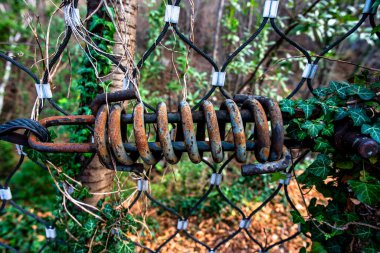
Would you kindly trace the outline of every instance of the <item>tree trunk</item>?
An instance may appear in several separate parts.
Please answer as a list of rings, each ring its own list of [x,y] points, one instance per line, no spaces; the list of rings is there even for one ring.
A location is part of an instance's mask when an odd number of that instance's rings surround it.
[[[136,37],[137,2],[136,0],[115,0],[115,9],[117,28],[118,32],[115,35],[115,41],[120,42],[124,41],[124,43],[116,43],[114,47],[114,54],[123,55],[121,59],[123,66],[128,67],[128,69],[132,69],[132,63],[125,50],[129,49],[129,55],[134,56]],[[89,187],[91,192],[103,193],[112,191],[114,181],[115,171],[110,170],[101,164],[97,155],[96,154],[88,166],[84,169],[80,179],[83,185]],[[111,92],[122,89],[124,73],[118,69],[116,70],[112,77],[112,81]],[[96,10],[101,1],[102,0],[87,0],[87,12],[89,16]],[[95,206],[99,200],[105,197],[105,195],[94,195],[94,196],[85,200],[86,203]],[[123,6],[120,6],[120,1],[122,1]],[[124,44],[126,40],[129,44]],[[129,45],[126,47],[122,46],[124,45]]]
[[[114,0],[115,4],[115,13],[118,33],[117,31],[114,36],[115,44],[113,50],[115,55],[120,55],[119,59],[122,65],[128,69],[128,72],[131,76],[133,69],[133,59],[135,54],[136,42],[136,32],[138,7],[137,0]],[[125,73],[115,66],[114,69],[114,73],[112,78],[113,83],[111,89],[113,91],[121,90],[123,86],[123,80],[125,76]]]

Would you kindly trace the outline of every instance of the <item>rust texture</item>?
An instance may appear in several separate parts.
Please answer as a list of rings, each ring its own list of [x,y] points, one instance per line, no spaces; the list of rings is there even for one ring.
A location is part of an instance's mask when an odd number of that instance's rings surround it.
[[[224,152],[234,152],[237,162],[246,163],[247,159],[247,151],[255,151],[255,156],[260,163],[281,162],[284,156],[282,151],[284,137],[282,118],[277,116],[278,106],[270,100],[250,98],[246,100],[241,108],[231,99],[226,100],[221,106],[220,110],[216,111],[212,103],[206,100],[202,103],[199,111],[192,112],[190,105],[186,102],[180,103],[179,112],[175,113],[169,112],[165,103],[160,103],[157,107],[157,111],[154,117],[156,126],[147,124],[144,119],[148,118],[151,122],[151,115],[146,114],[144,103],[137,103],[133,110],[133,115],[125,114],[119,102],[109,105],[103,103],[104,96],[97,98],[96,106],[101,104],[95,116],[79,116],[53,117],[40,121],[44,126],[71,125],[84,124],[95,125],[94,134],[94,143],[40,143],[33,134],[28,141],[35,149],[50,152],[70,152],[74,153],[93,152],[97,153],[102,164],[109,169],[125,171],[132,171],[143,166],[135,163],[139,156],[146,165],[155,165],[163,156],[170,165],[178,163],[183,152],[187,153],[193,163],[201,163],[204,152],[211,152],[212,158],[215,163],[221,163],[224,159]],[[255,132],[253,140],[249,140],[246,136],[245,129],[248,122],[255,122]],[[133,124],[134,140],[126,141],[126,124]],[[231,132],[232,140],[227,142],[225,139],[227,130]],[[281,144],[281,151],[276,160],[272,153],[277,154],[277,148]],[[149,142],[149,137],[155,137],[157,142]],[[118,96],[113,93],[109,95],[112,99]],[[271,120],[271,132],[269,125],[268,116]],[[124,120],[132,117],[132,121]],[[169,123],[173,126],[171,131]]]
[[[134,164],[136,159],[134,159],[128,154],[124,148],[123,143],[122,133],[123,131],[121,124],[121,117],[123,109],[122,108],[120,104],[116,104],[112,106],[109,119],[108,126],[108,133],[111,147],[115,158],[118,163],[128,166]],[[126,129],[123,130],[126,131]]]
[[[144,107],[143,103],[139,103],[135,106],[134,111],[134,120],[133,129],[135,137],[136,145],[139,153],[142,159],[145,163],[149,165],[153,165],[156,164],[157,160],[156,159],[153,155],[149,148],[147,135],[146,135],[144,119]]]

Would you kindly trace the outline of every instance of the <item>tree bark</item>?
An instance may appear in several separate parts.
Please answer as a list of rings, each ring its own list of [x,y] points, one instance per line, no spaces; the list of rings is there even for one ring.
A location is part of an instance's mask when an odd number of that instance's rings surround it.
[[[136,40],[138,4],[138,0],[114,0],[115,8],[115,13],[118,33],[117,31],[114,36],[115,44],[113,50],[115,55],[120,55],[119,59],[121,63],[124,67],[128,69],[128,73],[132,75],[133,67],[133,61],[135,53],[136,45]],[[111,91],[121,90],[123,86],[123,80],[126,74],[116,66],[114,66],[114,73],[112,79],[112,84]]]
[[[115,35],[116,43],[114,47],[114,54],[123,55],[120,59],[123,65],[128,69],[132,69],[132,63],[125,50],[129,50],[129,54],[133,56],[135,51],[136,33],[137,5],[137,0],[115,0],[114,5],[115,9],[117,29],[119,31]],[[83,185],[89,187],[91,193],[92,192],[103,193],[112,191],[114,183],[115,171],[110,170],[101,164],[97,155],[95,155],[93,159],[83,171],[80,179]],[[110,89],[111,92],[122,89],[124,74],[120,69],[114,69],[115,71],[112,77],[112,85]],[[87,15],[91,15],[98,7],[102,0],[87,0]],[[94,195],[94,196],[85,200],[86,203],[95,206],[99,200],[103,199],[106,195]],[[119,6],[121,1],[123,6]],[[129,44],[124,44],[126,40]]]

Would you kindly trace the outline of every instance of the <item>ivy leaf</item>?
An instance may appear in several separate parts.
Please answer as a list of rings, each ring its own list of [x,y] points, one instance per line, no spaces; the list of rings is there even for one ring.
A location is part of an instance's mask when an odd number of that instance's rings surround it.
[[[361,99],[366,101],[370,100],[375,97],[376,93],[362,86],[356,85],[351,85],[348,89],[348,94],[352,95],[356,95],[360,97]]]
[[[319,137],[320,138],[315,139],[315,145],[313,150],[317,152],[326,153],[328,153],[334,151],[334,149],[327,140],[324,139]]]
[[[332,90],[332,91],[336,92],[338,96],[342,99],[345,99],[347,95],[348,89],[350,85],[346,83],[341,83],[333,81],[331,82],[330,83],[330,87]]]
[[[312,114],[315,107],[314,105],[307,103],[302,102],[298,107],[298,108],[302,109],[303,113],[304,111],[305,117],[307,120]]]
[[[295,107],[295,102],[291,100],[287,99],[283,99],[280,103],[281,111],[289,113],[290,115],[294,115],[295,114],[294,105]]]
[[[350,109],[348,112],[350,117],[353,121],[354,122],[354,126],[360,126],[365,123],[370,122],[370,120],[366,113],[364,109],[360,108],[356,108],[354,109]]]
[[[334,133],[334,124],[328,124],[327,127],[324,127],[321,133],[323,134],[321,135],[328,136],[332,136]]]
[[[371,126],[367,124],[363,124],[361,128],[361,132],[364,134],[366,134],[370,135],[371,138],[377,142],[380,143],[380,124],[378,123]]]
[[[348,116],[349,115],[347,111],[346,110],[342,108],[338,108],[335,114],[335,120],[341,120]]]
[[[314,162],[309,166],[307,170],[311,173],[318,177],[323,178],[321,179],[326,179],[330,172],[331,166],[330,166],[332,162],[330,158],[328,156],[323,154],[319,154]]]
[[[311,138],[312,137],[317,137],[319,133],[324,127],[322,124],[318,123],[314,123],[311,121],[307,121],[302,125],[302,129],[308,130],[307,131]]]
[[[380,193],[380,186],[378,183],[374,184],[368,183],[352,180],[348,181],[348,182],[356,196],[358,200],[359,200],[363,203],[370,205],[373,205],[379,202],[379,200],[378,196]]]
[[[317,88],[313,90],[313,94],[319,98],[325,98],[330,92],[331,94],[331,89],[327,87],[319,87],[321,88]]]

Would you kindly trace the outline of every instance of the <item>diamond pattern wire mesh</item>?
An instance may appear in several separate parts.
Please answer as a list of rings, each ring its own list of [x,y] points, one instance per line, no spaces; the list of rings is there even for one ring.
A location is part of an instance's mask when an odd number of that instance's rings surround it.
[[[252,233],[248,230],[251,224],[253,216],[282,191],[293,210],[298,212],[289,195],[288,188],[295,166],[304,159],[308,152],[307,150],[295,160],[285,175],[285,179],[280,180],[277,187],[273,192],[261,205],[247,215],[238,206],[225,196],[221,188],[223,181],[222,175],[228,164],[235,158],[233,154],[218,168],[213,165],[205,159],[201,160],[212,172],[209,183],[205,188],[204,193],[185,215],[179,213],[153,197],[149,190],[149,180],[148,176],[137,181],[138,193],[128,208],[132,209],[139,199],[145,196],[160,208],[177,218],[176,231],[154,250],[135,242],[136,245],[150,252],[158,252],[166,246],[177,234],[181,233],[211,253],[215,252],[240,233],[244,233],[260,247],[260,252],[267,252],[276,246],[291,240],[302,233],[301,228],[295,233],[287,238],[267,246],[258,241]],[[372,8],[374,1],[370,0],[363,1],[364,6],[361,18],[354,27],[334,42],[326,46],[323,51],[313,57],[306,49],[285,35],[276,23],[280,1],[268,0],[263,3],[263,19],[257,30],[238,48],[230,54],[221,67],[206,53],[199,48],[188,38],[182,33],[179,27],[180,6],[181,0],[172,1],[168,0],[168,5],[164,18],[165,24],[156,41],[144,54],[133,73],[133,77],[137,77],[138,69],[142,68],[145,62],[165,37],[171,28],[177,36],[193,50],[207,60],[214,70],[211,88],[207,93],[192,110],[197,110],[203,101],[211,97],[217,89],[226,98],[232,98],[224,88],[228,66],[241,51],[254,40],[269,24],[277,34],[302,53],[308,61],[299,83],[287,98],[292,98],[302,87],[306,82],[308,89],[312,90],[312,80],[316,73],[319,61],[331,50],[357,30],[368,18],[372,27],[376,27],[375,18],[377,10]],[[193,225],[188,220],[209,197],[212,191],[217,191],[218,195],[234,210],[242,216],[238,230],[232,232],[216,245],[209,245],[199,240],[188,231],[188,227]],[[20,156],[19,162],[0,186],[0,198],[2,202],[0,208],[0,213],[4,214],[8,203],[23,214],[30,217],[45,227],[46,233],[46,242],[38,252],[44,251],[51,242],[63,243],[57,234],[53,223],[44,220],[20,206],[12,198],[12,192],[11,181],[25,159],[25,154],[20,146],[16,146]],[[0,57],[12,63],[28,74],[35,82],[37,87],[41,87],[47,83],[49,72],[56,63],[67,46],[72,34],[72,26],[78,24],[77,10],[78,0],[71,2],[64,2],[65,13],[72,8],[75,15],[67,20],[66,35],[56,54],[51,61],[41,83],[38,77],[23,65],[4,54],[0,52]],[[22,129],[27,130],[24,135],[28,135],[30,131],[38,135],[43,139],[46,139],[46,129],[40,129],[29,120],[19,120],[13,124],[5,124],[0,126],[0,136],[11,131]],[[59,113],[70,115],[56,104],[52,96],[38,95],[42,99],[46,99]],[[99,52],[112,61],[124,71],[127,71],[117,60],[110,55]],[[0,246],[12,252],[20,252],[16,249],[1,242]],[[48,170],[44,164],[34,161],[41,167]],[[155,111],[153,107],[147,104],[146,105],[150,110]],[[51,91],[43,90],[44,94]],[[43,92],[37,89],[37,94]],[[377,37],[380,37],[380,33],[376,33]]]

